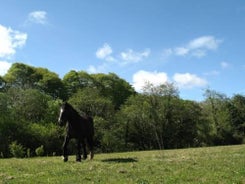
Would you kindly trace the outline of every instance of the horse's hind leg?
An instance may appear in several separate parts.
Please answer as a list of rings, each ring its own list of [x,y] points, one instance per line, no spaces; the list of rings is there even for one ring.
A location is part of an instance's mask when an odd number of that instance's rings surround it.
[[[77,143],[77,151],[76,160],[77,162],[81,162],[81,142],[78,138]]]
[[[92,137],[88,137],[87,139],[89,148],[90,150],[90,160],[92,160],[94,156],[94,151],[93,142],[93,138]]]
[[[87,155],[86,146],[84,138],[82,141],[83,153],[83,159],[86,160],[87,159]]]
[[[67,148],[69,141],[70,140],[68,136],[66,136],[63,144],[63,161],[66,162],[68,161],[68,153]]]

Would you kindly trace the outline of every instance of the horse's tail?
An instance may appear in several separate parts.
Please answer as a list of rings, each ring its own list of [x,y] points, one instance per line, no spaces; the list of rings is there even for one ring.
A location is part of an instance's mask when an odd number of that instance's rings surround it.
[[[88,141],[90,149],[90,159],[92,160],[94,156],[94,139],[93,141],[94,133],[94,125],[93,118],[89,116],[88,119],[90,130],[91,136],[89,136]]]
[[[94,123],[93,118],[89,116],[88,119],[90,126],[92,136],[94,136]]]

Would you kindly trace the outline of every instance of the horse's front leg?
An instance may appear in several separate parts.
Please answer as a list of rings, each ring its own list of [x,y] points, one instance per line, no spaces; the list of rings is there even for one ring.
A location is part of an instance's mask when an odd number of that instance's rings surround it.
[[[77,162],[81,162],[81,140],[79,139],[77,139],[77,151],[76,160]]]
[[[67,147],[70,140],[71,139],[67,136],[66,135],[63,145],[63,161],[66,162],[68,161],[68,154]]]

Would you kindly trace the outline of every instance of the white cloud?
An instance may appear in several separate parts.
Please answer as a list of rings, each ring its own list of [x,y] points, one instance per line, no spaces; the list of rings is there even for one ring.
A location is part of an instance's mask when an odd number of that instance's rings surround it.
[[[96,67],[92,65],[90,65],[87,70],[89,73],[97,73],[98,71]]]
[[[191,56],[199,58],[204,57],[207,53],[209,51],[213,51],[217,49],[222,42],[222,40],[217,39],[213,36],[201,36],[203,37],[199,37],[192,40],[183,46],[173,48],[165,49],[163,53],[165,56],[174,55],[172,54],[179,56]],[[167,51],[169,52],[166,52]]]
[[[96,56],[98,59],[102,59],[108,61],[115,61],[115,58],[112,56],[111,55],[113,51],[112,50],[112,49],[109,44],[105,43],[103,46],[96,51]]]
[[[145,50],[141,52],[137,52],[132,49],[128,49],[127,51],[123,52],[122,51],[118,57],[115,57],[112,55],[113,51],[110,45],[106,43],[102,46],[102,47],[97,50],[95,54],[97,58],[103,60],[111,62],[115,62],[120,65],[122,65],[130,63],[136,63],[146,58],[150,55],[150,49],[145,49]],[[118,61],[122,60],[121,61],[121,62]]]
[[[158,86],[167,82],[171,82],[171,81],[168,77],[167,73],[163,72],[155,72],[157,71],[152,72],[141,70],[140,70],[133,75],[133,84],[132,84],[136,91],[141,92],[146,83],[149,82],[155,86]],[[205,79],[201,78],[194,74],[186,73],[175,73],[173,77],[172,78],[173,82],[175,83],[178,88],[183,89],[191,89],[197,87],[203,87],[207,86],[208,82]]]
[[[6,74],[10,67],[11,67],[12,63],[10,63],[6,61],[0,61],[0,76],[2,76]]]
[[[173,79],[179,88],[184,88],[186,89],[196,87],[203,87],[207,85],[207,81],[206,80],[199,77],[194,74],[186,73],[180,74],[182,73],[176,73],[175,75],[174,73]]]
[[[178,47],[174,49],[176,55],[183,56],[189,53],[190,50],[188,48],[182,47]]]
[[[14,30],[13,30],[10,28],[5,27],[1,25],[0,26],[0,58],[7,58],[15,54],[17,48],[20,48],[25,45],[27,39],[27,35],[26,33],[22,33],[18,31]]]
[[[28,22],[39,24],[46,24],[47,22],[47,12],[43,11],[34,11],[30,13],[29,12],[28,18]]]
[[[163,72],[150,72],[142,70],[141,70],[137,72],[133,75],[133,87],[134,87],[136,91],[140,92],[147,82],[153,83],[152,84],[157,86],[158,85],[163,84],[167,82],[168,78],[167,74]]]
[[[138,62],[145,58],[147,58],[150,54],[151,50],[150,52],[150,49],[146,49],[142,52],[136,52],[131,49],[130,49],[125,52],[121,52],[120,57],[121,55],[121,57],[124,62],[124,64],[134,62]]]
[[[202,49],[213,50],[217,49],[219,45],[222,41],[215,38],[216,37],[210,36],[204,36],[197,38],[189,42],[189,45],[188,43],[187,47],[192,50],[197,49]]]
[[[102,63],[104,64],[96,66],[92,65],[89,65],[88,70],[87,68],[88,73],[106,73],[108,65],[106,63]]]
[[[110,46],[106,43],[102,46],[104,47],[99,48],[96,53],[97,58],[102,59],[104,59],[112,53],[112,50]]]
[[[225,62],[221,62],[220,64],[223,69],[228,68],[229,67],[229,63]]]

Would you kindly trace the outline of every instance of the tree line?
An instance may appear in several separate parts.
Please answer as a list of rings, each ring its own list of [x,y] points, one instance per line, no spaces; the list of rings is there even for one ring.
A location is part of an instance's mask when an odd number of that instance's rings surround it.
[[[70,71],[61,79],[56,73],[52,72],[45,68],[35,67],[20,63],[14,63],[6,74],[0,77],[0,157],[6,157],[15,156],[19,157],[40,155],[60,155],[63,136],[64,128],[56,126],[60,106],[63,101],[68,101],[82,115],[89,115],[94,118],[95,130],[95,142],[97,152],[129,151],[136,150],[166,149],[235,144],[241,144],[245,142],[245,96],[237,94],[230,98],[223,94],[213,90],[208,89],[204,92],[205,100],[201,102],[180,99],[178,89],[174,85],[170,83],[154,86],[150,83],[146,83],[141,93],[137,93],[131,85],[126,81],[113,73],[105,74],[101,73],[95,74],[89,74],[84,71]]]

